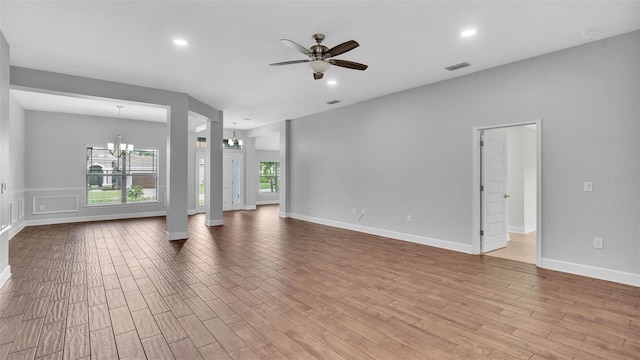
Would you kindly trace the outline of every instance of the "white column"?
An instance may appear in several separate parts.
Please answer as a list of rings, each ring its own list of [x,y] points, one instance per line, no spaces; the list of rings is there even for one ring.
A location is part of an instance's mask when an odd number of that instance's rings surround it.
[[[206,180],[206,190],[205,194],[206,198],[205,202],[206,206],[206,217],[205,224],[208,226],[216,226],[223,225],[223,214],[222,210],[223,200],[222,196],[223,188],[223,178],[222,174],[223,164],[223,151],[222,147],[223,131],[223,112],[218,110],[217,115],[217,121],[211,121],[216,119],[210,119],[207,123],[206,133],[207,143],[207,149],[209,157],[209,165],[207,169]]]
[[[9,53],[10,48],[1,31],[0,33],[0,183],[6,183],[9,169],[10,136],[9,97],[9,74],[10,70]],[[8,228],[0,229],[0,286],[2,286],[11,275],[8,246],[9,239]],[[2,193],[0,196],[0,225],[8,225],[10,221],[10,215],[8,211],[9,205],[8,193]],[[12,184],[7,184],[7,189],[11,188]]]
[[[256,208],[256,198],[258,190],[258,166],[255,145],[255,137],[246,136],[243,143],[244,165],[244,209],[250,210]]]
[[[168,240],[176,240],[188,238],[187,224],[188,198],[188,178],[187,174],[188,168],[188,97],[184,95],[184,101],[177,102],[170,107],[170,114],[167,123],[167,153],[166,170],[167,174],[166,195],[167,212],[166,219],[166,235]]]
[[[280,212],[279,216],[284,218],[288,217],[290,206],[289,196],[290,192],[289,187],[289,170],[290,158],[288,148],[290,134],[291,120],[285,120],[280,133],[280,170],[281,176],[280,181],[281,185],[280,192]]]

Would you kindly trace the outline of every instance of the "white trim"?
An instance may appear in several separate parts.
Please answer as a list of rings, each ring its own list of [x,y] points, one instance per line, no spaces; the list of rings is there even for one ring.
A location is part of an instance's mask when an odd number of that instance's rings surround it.
[[[168,240],[171,241],[179,240],[183,240],[188,238],[188,233],[187,231],[181,232],[171,233],[168,231],[166,231],[165,234]]]
[[[2,288],[5,283],[9,278],[11,275],[11,269],[10,265],[6,265],[8,266],[0,273],[0,288]]]
[[[32,197],[32,214],[35,215],[51,214],[60,213],[67,213],[78,212],[79,201],[79,197],[76,195],[62,195],[58,196],[48,196]],[[75,199],[75,209],[60,210],[50,211],[44,211],[36,210],[36,200],[43,199],[64,199],[66,198]]]
[[[431,238],[410,234],[369,227],[314,217],[292,213],[288,215],[295,219],[316,223],[328,226],[351,230],[364,233],[371,234],[404,241],[426,245],[459,252],[470,254],[472,253],[472,245],[457,243],[449,241]]]
[[[255,210],[257,209],[256,205],[245,205],[243,208],[243,210]]]
[[[67,188],[39,188],[25,189],[25,192],[52,192],[71,191],[86,191],[86,188],[82,187],[69,187]]]
[[[17,226],[14,227],[13,225],[9,230],[9,240],[10,240],[14,237],[21,231],[26,227],[25,221],[21,221]]]
[[[525,234],[525,235],[530,233],[536,231],[536,226],[523,227],[519,226],[509,226],[508,228],[508,232],[516,233],[521,234]]]
[[[267,205],[280,204],[280,200],[278,199],[274,199],[276,200],[268,200],[256,201],[256,205]]]
[[[541,117],[534,120],[515,123],[500,124],[496,125],[477,127],[472,127],[472,221],[472,232],[471,236],[472,242],[472,254],[481,254],[480,242],[481,244],[480,232],[481,228],[480,219],[480,151],[479,143],[480,139],[480,131],[484,130],[517,126],[531,125],[535,124],[537,131],[537,181],[536,208],[537,214],[536,231],[536,265],[541,266],[542,256],[542,175],[542,119]]]
[[[291,214],[289,213],[283,212],[279,212],[279,217],[282,218],[287,218],[291,217]]]
[[[25,201],[24,197],[18,199],[19,214],[19,218],[23,218],[25,215]]]
[[[205,219],[205,225],[208,226],[222,226],[223,224],[223,219]]]
[[[199,211],[195,209],[192,209],[187,211],[187,215],[194,215],[200,213],[204,213],[201,211]]]
[[[166,216],[166,211],[158,211],[154,212],[133,213],[125,214],[110,214],[89,216],[75,217],[56,218],[32,220],[25,221],[25,226],[45,225],[67,223],[112,220],[120,220],[136,218],[149,217]]]
[[[640,286],[640,274],[625,272],[603,268],[551,259],[547,258],[542,258],[540,267],[547,269],[585,276],[598,279],[616,282],[629,285]]]
[[[23,189],[20,189],[12,191],[8,191],[4,194],[12,196],[18,194],[24,193],[26,191]]]
[[[525,228],[520,226],[508,226],[508,232],[516,233],[521,234],[525,234]]]

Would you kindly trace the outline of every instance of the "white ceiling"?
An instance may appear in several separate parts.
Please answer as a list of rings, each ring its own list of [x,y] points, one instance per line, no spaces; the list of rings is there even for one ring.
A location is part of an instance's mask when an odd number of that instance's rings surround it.
[[[11,47],[11,65],[183,92],[222,111],[227,129],[235,122],[239,130],[316,113],[395,92],[439,81],[577,45],[640,29],[640,1],[298,1],[22,1],[2,0],[0,4],[0,26]],[[337,57],[370,65],[365,72],[332,67],[322,80],[313,80],[311,72],[304,64],[270,67],[269,63],[306,58],[301,54],[279,43],[279,39],[287,38],[305,46],[311,46],[313,33],[326,34],[325,46],[331,47],[350,39],[358,40],[360,47]],[[26,107],[44,107],[22,93],[18,100]],[[469,62],[472,66],[453,72],[442,68],[463,61]],[[459,32],[470,27],[478,29],[475,36],[463,39]],[[52,101],[49,106],[72,107],[79,99],[71,101]],[[190,44],[182,49],[171,42],[177,37],[187,40]],[[336,105],[326,105],[327,101],[336,99],[343,101]],[[581,37],[583,32],[595,32],[592,38]],[[328,86],[327,79],[335,79],[339,85]],[[96,112],[114,109],[112,103]]]

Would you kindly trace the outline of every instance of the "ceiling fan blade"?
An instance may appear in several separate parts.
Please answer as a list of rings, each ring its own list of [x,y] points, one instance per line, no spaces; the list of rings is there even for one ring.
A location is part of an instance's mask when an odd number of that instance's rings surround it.
[[[277,66],[293,64],[304,63],[309,62],[309,60],[295,60],[293,61],[289,61],[274,63],[268,65],[274,66]]]
[[[332,48],[327,51],[327,54],[332,57],[334,57],[354,49],[360,45],[357,42],[353,40],[349,40]]]
[[[333,65],[357,70],[365,70],[369,67],[367,65],[355,62],[344,60],[334,59],[330,59],[327,61]]]
[[[314,79],[317,80],[322,79],[323,77],[323,73],[313,73]]]
[[[280,41],[284,44],[308,56],[309,55],[311,54],[311,51],[303,46],[290,40],[286,39],[281,39]]]

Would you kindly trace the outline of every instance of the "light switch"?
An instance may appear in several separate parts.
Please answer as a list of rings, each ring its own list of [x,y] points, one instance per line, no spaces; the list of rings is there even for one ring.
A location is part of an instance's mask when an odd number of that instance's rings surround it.
[[[593,185],[591,181],[588,181],[584,182],[584,191],[587,192],[592,192],[593,190]]]

